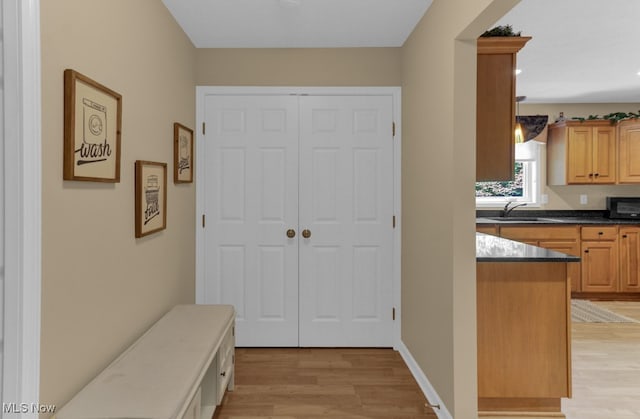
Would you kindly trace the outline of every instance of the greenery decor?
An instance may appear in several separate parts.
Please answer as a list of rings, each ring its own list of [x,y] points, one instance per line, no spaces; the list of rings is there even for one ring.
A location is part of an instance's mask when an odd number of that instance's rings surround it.
[[[632,112],[628,113],[622,112],[615,112],[608,114],[604,115],[601,117],[598,115],[590,115],[587,117],[573,117],[570,119],[581,121],[581,122],[595,120],[609,120],[613,124],[625,119],[640,118],[640,109],[638,113]]]
[[[497,26],[491,29],[484,32],[480,37],[517,37],[521,36],[521,32],[514,32],[511,25],[504,25],[500,26]]]

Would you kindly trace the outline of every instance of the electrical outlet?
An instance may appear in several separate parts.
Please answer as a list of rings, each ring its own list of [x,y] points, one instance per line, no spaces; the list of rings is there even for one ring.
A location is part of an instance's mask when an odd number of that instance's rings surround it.
[[[542,194],[541,197],[541,204],[548,204],[548,194]]]
[[[581,194],[580,197],[580,204],[582,205],[586,205],[588,203],[588,199],[586,194]]]

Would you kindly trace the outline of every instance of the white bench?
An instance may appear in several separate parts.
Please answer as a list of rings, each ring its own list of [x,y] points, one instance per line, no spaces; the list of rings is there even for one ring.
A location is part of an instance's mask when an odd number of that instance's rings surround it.
[[[57,413],[56,419],[123,419],[127,418],[150,419],[210,419],[216,407],[221,401],[226,389],[233,390],[234,382],[234,327],[235,311],[231,305],[178,305],[165,315],[83,389]]]

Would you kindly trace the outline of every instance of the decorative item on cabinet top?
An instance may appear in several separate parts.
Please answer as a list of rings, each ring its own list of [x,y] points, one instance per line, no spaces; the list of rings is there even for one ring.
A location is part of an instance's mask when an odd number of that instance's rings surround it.
[[[548,123],[548,115],[518,115],[516,118],[516,123],[520,123],[523,135],[523,143],[531,140],[543,143],[547,143]]]

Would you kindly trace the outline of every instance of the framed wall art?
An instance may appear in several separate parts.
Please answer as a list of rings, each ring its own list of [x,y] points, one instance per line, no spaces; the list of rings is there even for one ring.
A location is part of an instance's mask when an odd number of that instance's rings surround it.
[[[174,123],[174,183],[189,183],[193,182],[193,148],[194,150],[193,134],[192,130],[178,123]]]
[[[163,163],[137,160],[135,163],[135,237],[138,238],[157,232],[166,228],[167,188],[167,164]]]
[[[122,100],[121,95],[91,79],[71,69],[66,69],[64,73],[64,152],[63,179],[68,180],[107,182],[120,182],[120,175]]]

